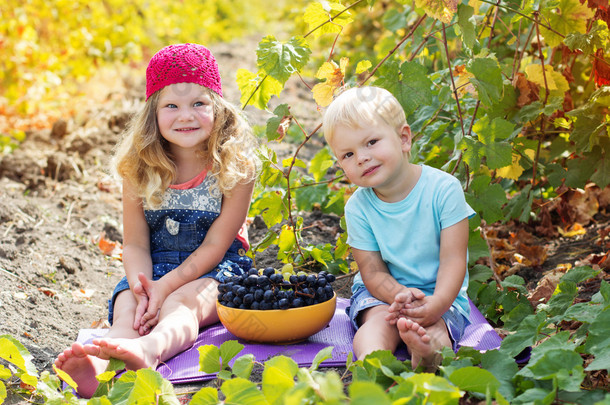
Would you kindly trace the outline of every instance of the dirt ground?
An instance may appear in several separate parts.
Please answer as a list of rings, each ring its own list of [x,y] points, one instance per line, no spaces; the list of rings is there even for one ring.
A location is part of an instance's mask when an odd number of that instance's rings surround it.
[[[98,245],[101,239],[107,248],[122,240],[120,183],[108,174],[109,160],[112,150],[128,118],[140,105],[144,85],[126,80],[124,92],[110,95],[105,103],[88,105],[73,119],[56,122],[52,130],[28,133],[26,141],[14,152],[0,157],[0,297],[0,334],[9,334],[21,341],[32,354],[38,370],[48,370],[57,354],[74,341],[80,328],[103,327],[107,314],[107,300],[114,286],[123,275],[121,262],[116,256],[104,254]],[[219,61],[226,99],[239,101],[239,93],[234,82],[236,69],[243,67],[253,70],[255,45],[226,44],[210,47]],[[311,131],[319,121],[319,113],[309,101],[308,89],[296,80],[283,92],[282,101],[291,104],[304,127]],[[314,212],[305,214],[305,224],[315,225],[303,234],[308,242],[319,243],[333,242],[338,229],[339,217]],[[571,250],[558,238],[556,248],[557,259],[548,263],[578,262],[598,248],[586,242]],[[266,229],[254,218],[249,234],[254,244],[265,235]],[[252,124],[264,124],[268,114],[249,109]],[[272,252],[257,257],[257,266],[277,264]],[[608,226],[608,217],[599,217],[591,234],[595,235],[599,227]],[[297,145],[286,144],[278,147],[281,153],[291,154]],[[533,287],[543,268],[530,270]],[[335,287],[344,296],[349,295],[349,289],[343,287],[340,280]]]

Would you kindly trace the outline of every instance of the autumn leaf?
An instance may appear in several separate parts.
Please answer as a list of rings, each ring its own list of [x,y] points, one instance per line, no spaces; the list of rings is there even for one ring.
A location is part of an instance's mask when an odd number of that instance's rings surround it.
[[[244,107],[247,105],[252,105],[262,110],[265,110],[268,102],[273,95],[279,96],[282,89],[282,85],[279,81],[272,77],[259,74],[256,74],[245,69],[238,69],[236,81],[239,87],[241,93],[240,102]]]
[[[520,163],[521,157],[516,154],[512,154],[512,164],[503,168],[497,169],[496,174],[501,177],[516,180],[518,180],[524,170]]]
[[[568,237],[573,237],[586,234],[586,231],[580,223],[576,223],[564,230],[562,227],[558,227],[558,232],[559,232],[561,236]]]
[[[543,89],[548,88],[550,96],[559,96],[563,97],[569,89],[569,84],[565,78],[561,73],[555,71],[553,66],[549,65],[544,65],[544,76],[543,73],[542,65],[537,64],[526,66],[525,71],[527,75],[527,79],[536,84]]]
[[[339,33],[344,26],[352,22],[353,20],[349,11],[342,12],[347,8],[340,3],[325,1],[317,1],[311,3],[308,5],[304,14],[304,21],[307,23],[310,30],[317,29],[314,33],[315,37],[329,33]],[[336,16],[341,13],[337,18],[332,18]]]
[[[553,48],[559,46],[562,42],[564,37],[571,33],[586,33],[588,19],[594,15],[594,12],[585,5],[580,4],[579,0],[559,0],[555,7],[546,7],[541,10],[542,16],[549,26],[553,28],[553,32],[541,26],[541,32],[548,46]]]
[[[320,67],[315,77],[326,81],[317,84],[313,87],[312,91],[314,99],[318,105],[323,107],[327,106],[332,102],[335,90],[342,84],[345,74],[345,70],[348,62],[348,58],[342,58],[338,66],[334,61],[326,62]]]
[[[593,71],[596,85],[599,87],[610,85],[610,65],[604,58],[604,49],[598,49],[593,60]]]
[[[417,7],[424,9],[427,15],[440,21],[446,24],[450,23],[453,17],[457,10],[458,0],[414,0]]]
[[[102,232],[99,239],[98,246],[104,255],[115,257],[120,257],[122,250],[122,245],[118,242],[112,241],[105,238],[105,232]]]
[[[519,91],[519,96],[517,102],[517,106],[520,107],[530,104],[535,101],[539,100],[539,88],[537,84],[527,79],[523,73],[518,72],[516,76],[513,81],[513,86]]]

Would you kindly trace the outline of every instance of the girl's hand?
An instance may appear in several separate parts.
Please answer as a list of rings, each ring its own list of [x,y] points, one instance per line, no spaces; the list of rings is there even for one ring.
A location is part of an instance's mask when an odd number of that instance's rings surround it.
[[[401,317],[405,315],[403,311],[411,306],[415,301],[422,300],[426,295],[420,290],[416,288],[405,288],[396,295],[388,310],[388,314],[385,319],[392,325],[396,324],[397,320]]]
[[[148,304],[145,312],[141,317],[139,330],[141,335],[149,333],[158,322],[161,308],[165,300],[169,294],[164,287],[164,283],[160,280],[156,281],[150,280],[145,277],[143,273],[139,273],[138,278],[148,298]]]
[[[429,296],[425,296],[421,299],[415,300],[408,304],[400,311],[402,315],[420,324],[421,326],[426,327],[435,324],[440,319],[443,314],[445,309],[444,307],[443,300],[433,295]]]
[[[149,302],[149,298],[141,282],[139,280],[132,290],[137,302],[137,305],[134,318],[133,329],[139,331],[140,335],[143,335],[142,331],[140,331],[141,327],[141,323],[142,317],[146,312],[148,307]]]

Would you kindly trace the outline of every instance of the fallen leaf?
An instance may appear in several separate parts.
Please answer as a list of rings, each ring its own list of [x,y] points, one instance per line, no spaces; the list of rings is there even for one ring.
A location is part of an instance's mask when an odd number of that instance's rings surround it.
[[[81,301],[82,300],[86,300],[90,299],[95,292],[95,290],[93,289],[80,289],[71,292],[72,296],[75,300]]]
[[[45,287],[41,287],[37,289],[47,296],[52,298],[56,296],[57,292],[57,291]]]
[[[565,230],[561,227],[558,227],[558,231],[561,236],[568,237],[572,237],[586,234],[586,230],[578,223],[576,223],[569,227]]]
[[[537,286],[533,292],[528,296],[528,299],[533,306],[536,307],[540,304],[548,302],[548,301],[553,294],[561,277],[565,274],[565,267],[560,267],[550,271],[544,275],[542,279],[538,282]]]

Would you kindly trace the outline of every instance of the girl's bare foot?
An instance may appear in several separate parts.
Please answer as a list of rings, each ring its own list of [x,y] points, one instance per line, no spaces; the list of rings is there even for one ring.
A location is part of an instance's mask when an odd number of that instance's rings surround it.
[[[145,350],[140,339],[104,338],[92,340],[95,347],[95,352],[92,351],[88,353],[103,359],[107,359],[114,358],[123,361],[127,370],[137,370],[143,368],[151,367],[155,368],[159,363],[159,359],[154,357],[152,348],[148,347]]]
[[[441,343],[434,341],[425,328],[419,325],[418,323],[406,318],[399,318],[396,325],[399,331],[400,337],[407,346],[411,355],[412,367],[415,370],[421,362],[427,371],[434,371],[438,366],[438,356],[437,351],[442,347]]]
[[[80,342],[75,342],[71,346],[60,353],[54,363],[55,366],[68,374],[78,384],[77,393],[82,397],[87,398],[91,398],[95,392],[99,384],[96,378],[97,375],[105,371],[108,361],[96,357],[90,356],[87,352],[92,345],[83,346]]]

